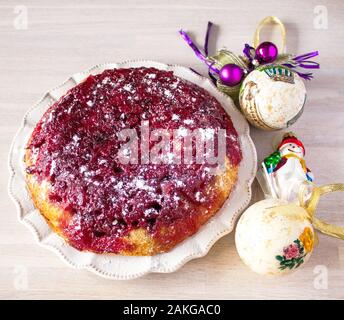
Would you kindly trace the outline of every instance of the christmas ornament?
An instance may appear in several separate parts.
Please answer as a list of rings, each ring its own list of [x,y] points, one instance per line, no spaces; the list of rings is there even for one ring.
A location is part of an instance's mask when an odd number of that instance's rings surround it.
[[[306,184],[310,187],[313,186],[307,182],[313,182],[314,176],[309,168],[307,168],[304,158],[305,153],[305,149],[301,141],[291,133],[286,133],[283,137],[275,152],[265,158],[260,169],[257,174],[257,178],[266,197],[282,199],[290,202],[294,202],[298,200],[298,193],[301,185]]]
[[[276,59],[278,55],[278,50],[276,45],[270,42],[264,42],[260,44],[255,51],[256,53],[256,57],[257,61],[261,64],[270,63],[276,60]]]
[[[258,68],[248,74],[241,86],[239,96],[239,100],[242,112],[251,124],[259,128],[267,130],[276,130],[288,127],[296,121],[302,114],[306,98],[306,89],[301,77],[287,68],[282,66],[268,66]]]
[[[265,158],[257,174],[257,179],[262,188],[266,198],[252,205],[243,213],[237,225],[235,237],[236,246],[239,254],[246,265],[259,274],[272,275],[281,275],[295,270],[309,259],[318,240],[315,230],[337,238],[344,239],[344,228],[328,224],[316,218],[315,213],[320,196],[324,194],[336,191],[344,191],[344,184],[330,184],[322,186],[317,186],[313,183],[314,177],[304,162],[305,148],[302,142],[292,133],[286,133],[275,152]]]
[[[259,42],[260,31],[266,24],[275,23],[280,27],[284,52],[286,31],[283,24],[277,17],[265,17],[260,23],[255,33],[253,47],[245,43],[242,56],[237,55],[230,51],[223,49],[219,50],[215,55],[208,55],[208,41],[212,25],[209,21],[205,40],[204,53],[198,48],[185,31],[180,30],[181,36],[193,50],[198,58],[208,66],[210,77],[220,90],[231,97],[240,108],[251,124],[259,128],[267,130],[276,130],[288,127],[292,124],[301,116],[306,98],[306,90],[302,79],[309,80],[313,77],[312,73],[301,71],[301,68],[308,69],[318,69],[320,64],[308,60],[318,55],[317,51],[297,56],[283,52],[279,53],[276,45],[271,42]]]
[[[226,64],[221,68],[219,73],[219,77],[222,83],[229,86],[234,86],[241,82],[242,79],[244,74],[243,69],[238,66],[234,64]]]
[[[270,198],[258,202],[249,207],[242,216],[237,225],[235,238],[237,250],[244,263],[254,271],[260,274],[281,274],[295,269],[305,262],[309,259],[313,250],[314,241],[314,231],[311,223],[304,208],[280,199]]]

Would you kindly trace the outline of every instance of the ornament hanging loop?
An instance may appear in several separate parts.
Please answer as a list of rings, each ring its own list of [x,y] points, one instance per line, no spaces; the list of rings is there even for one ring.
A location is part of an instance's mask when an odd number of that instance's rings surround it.
[[[310,218],[312,223],[317,230],[325,234],[329,235],[333,237],[339,238],[344,240],[344,228],[339,226],[329,224],[323,221],[316,218],[315,215],[316,208],[321,196],[328,193],[339,191],[344,191],[344,183],[336,183],[334,184],[329,184],[321,186],[314,186],[309,200],[305,200],[306,189],[307,187],[306,185],[302,185],[299,191],[299,201],[301,206],[305,208]]]
[[[286,51],[286,29],[284,25],[280,19],[274,16],[268,16],[261,20],[255,31],[253,41],[253,48],[257,48],[260,43],[260,33],[263,27],[267,25],[275,24],[279,26],[281,34],[282,42],[282,48],[281,53],[285,53]]]

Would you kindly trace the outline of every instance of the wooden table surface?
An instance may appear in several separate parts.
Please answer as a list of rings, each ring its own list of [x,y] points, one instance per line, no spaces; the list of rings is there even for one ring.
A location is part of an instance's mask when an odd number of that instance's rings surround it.
[[[184,0],[180,1],[114,1],[106,0],[94,2],[61,0],[52,5],[43,0],[25,1],[0,0],[0,121],[1,125],[0,150],[1,221],[0,226],[0,298],[49,299],[61,298],[128,299],[150,298],[155,299],[171,299],[178,298],[201,299],[281,298],[310,299],[344,298],[344,241],[320,235],[320,242],[308,264],[292,275],[276,278],[268,278],[256,275],[244,266],[237,254],[232,233],[216,243],[206,257],[192,261],[173,274],[151,274],[139,279],[128,281],[112,281],[101,278],[89,272],[68,267],[53,253],[37,245],[31,232],[18,222],[14,205],[7,195],[7,183],[8,179],[7,158],[11,141],[25,112],[48,90],[59,84],[72,74],[99,63],[132,59],[147,59],[190,66],[205,73],[205,69],[181,39],[177,32],[182,27],[189,30],[198,42],[202,43],[208,19],[217,24],[211,44],[211,50],[225,46],[240,54],[244,42],[250,42],[257,23],[266,15],[276,15],[286,23],[288,51],[301,54],[317,49],[320,53],[321,70],[315,72],[315,79],[307,83],[308,99],[304,114],[291,129],[298,134],[307,148],[306,162],[315,174],[317,183],[344,182],[344,77],[344,2],[338,1],[231,1],[223,0],[201,1]],[[318,215],[344,227],[344,201],[342,193],[323,197]],[[256,145],[259,159],[271,152],[271,142],[275,134],[252,129],[252,137]]]

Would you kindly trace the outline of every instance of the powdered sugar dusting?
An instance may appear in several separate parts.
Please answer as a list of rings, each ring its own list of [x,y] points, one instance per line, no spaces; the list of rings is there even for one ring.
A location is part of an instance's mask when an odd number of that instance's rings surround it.
[[[119,161],[117,155],[124,143],[118,139],[117,132],[123,129],[138,128],[143,120],[148,121],[151,129],[177,130],[181,137],[186,138],[193,128],[203,128],[203,139],[212,139],[216,128],[226,128],[228,146],[227,155],[233,164],[237,164],[241,157],[240,148],[236,133],[228,117],[217,101],[201,88],[187,81],[174,76],[172,72],[159,70],[152,68],[134,68],[129,69],[106,70],[102,74],[88,77],[85,81],[71,90],[47,112],[40,126],[35,128],[30,148],[36,159],[35,167],[27,169],[39,179],[48,179],[52,185],[50,195],[51,201],[67,209],[74,216],[62,231],[75,247],[100,252],[119,252],[126,246],[120,238],[136,228],[143,228],[163,243],[170,243],[176,241],[169,232],[163,236],[159,233],[162,228],[176,228],[177,232],[188,234],[188,225],[192,225],[198,213],[198,205],[209,206],[216,200],[217,194],[213,186],[214,178],[205,164],[174,164],[175,155],[171,151],[166,154],[167,164],[124,164]],[[130,155],[129,148],[123,148],[124,155]],[[179,147],[184,143],[182,138]]]

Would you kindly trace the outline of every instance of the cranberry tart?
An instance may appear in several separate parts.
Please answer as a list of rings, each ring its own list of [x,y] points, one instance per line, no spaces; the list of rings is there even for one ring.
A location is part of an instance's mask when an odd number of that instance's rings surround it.
[[[27,187],[36,206],[52,228],[77,250],[126,255],[152,255],[168,251],[194,233],[220,209],[236,184],[239,164],[242,157],[238,136],[230,118],[218,101],[205,90],[195,84],[175,76],[172,71],[166,71],[150,68],[141,67],[104,70],[101,74],[91,75],[70,90],[48,109],[36,126],[28,142],[25,157]],[[126,162],[118,156],[127,142],[118,133],[135,130],[138,142],[142,136],[142,123],[149,124],[149,133],[159,129],[169,132],[181,131],[188,133],[200,128],[205,132],[216,132],[220,129],[225,130],[225,158],[223,170],[213,170],[215,164],[173,161],[174,153],[168,152],[168,161],[143,161],[142,155],[154,149],[162,141],[150,139],[145,151],[141,143],[137,143],[138,160]],[[182,149],[185,138],[178,146]]]

